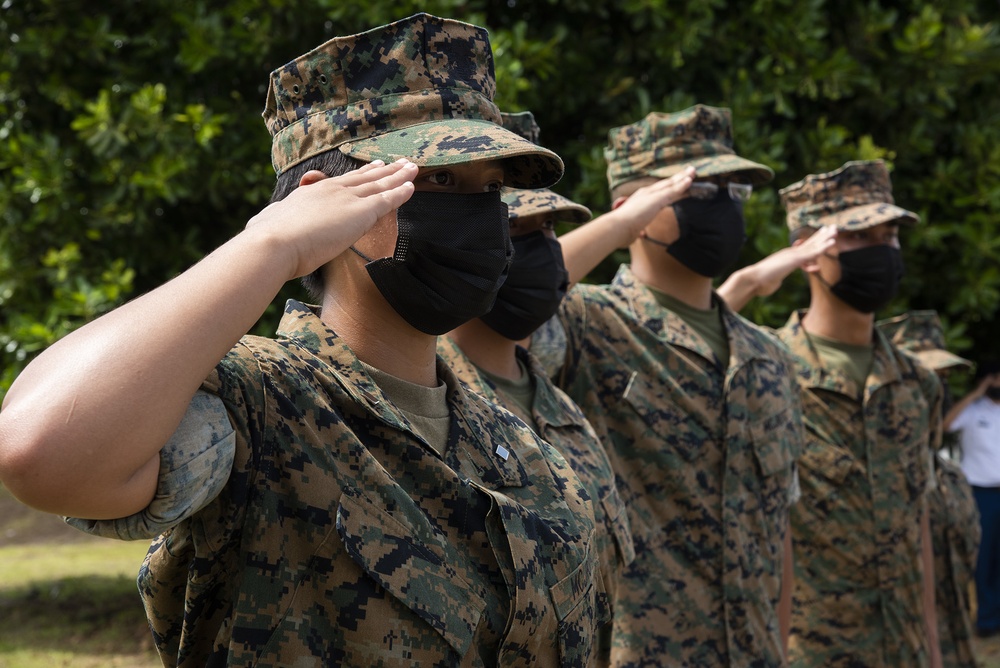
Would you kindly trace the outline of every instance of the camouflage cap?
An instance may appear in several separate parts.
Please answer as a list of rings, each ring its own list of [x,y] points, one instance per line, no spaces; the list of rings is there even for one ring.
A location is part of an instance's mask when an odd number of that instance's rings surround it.
[[[503,188],[502,199],[508,206],[509,219],[547,213],[556,221],[577,224],[589,221],[592,217],[592,212],[586,207],[556,193],[548,189],[527,189]],[[540,129],[531,111],[522,111],[513,113],[501,112],[501,122],[503,127],[536,144],[539,142]]]
[[[842,230],[860,230],[893,221],[914,224],[920,220],[916,214],[895,205],[888,170],[883,160],[867,161],[852,161],[831,172],[807,176],[802,180],[779,191],[780,198],[786,210],[789,230],[793,232],[804,227],[817,228],[832,225]]]
[[[277,174],[307,158],[335,148],[364,162],[379,159],[389,162],[405,156],[420,166],[441,166],[497,159],[503,159],[507,184],[527,188],[545,187],[558,181],[564,171],[561,159],[555,154],[500,127],[500,114],[493,100],[495,92],[494,65],[487,30],[473,25],[422,13],[357,35],[334,38],[273,72],[263,117],[272,137],[272,161]]]
[[[936,312],[931,310],[909,312],[893,318],[880,321],[875,325],[900,349],[914,354],[923,365],[933,370],[940,370],[958,366],[974,366],[971,361],[949,352],[946,347],[943,327]]]
[[[588,222],[592,217],[590,209],[556,193],[548,189],[538,189],[532,190],[504,188],[501,192],[501,200],[508,205],[508,215],[511,220],[536,214],[549,213],[555,221],[577,224]]]
[[[528,111],[520,112],[500,112],[502,126],[535,144],[539,144],[540,129],[536,122],[532,112]]]
[[[623,183],[642,177],[667,178],[690,166],[695,167],[698,176],[709,176],[742,172],[757,186],[773,180],[774,172],[769,167],[740,157],[734,152],[730,109],[697,105],[682,111],[671,113],[652,112],[636,123],[611,129],[604,153],[608,166],[607,175],[611,191]]]

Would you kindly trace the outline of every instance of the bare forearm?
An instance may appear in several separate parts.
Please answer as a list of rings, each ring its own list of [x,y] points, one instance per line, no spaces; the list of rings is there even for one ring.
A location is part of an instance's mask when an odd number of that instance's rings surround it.
[[[732,273],[722,285],[717,289],[717,293],[734,312],[740,312],[757,293],[758,287],[752,267],[745,267]]]
[[[559,237],[560,243],[569,277],[570,284],[575,284],[581,280],[609,255],[617,249],[627,246],[630,241],[629,234],[619,222],[619,215],[617,211],[611,211],[586,224],[579,227]]]
[[[208,373],[257,319],[286,280],[307,274],[330,261],[412,195],[417,166],[402,160],[389,166],[377,161],[334,179],[312,170],[303,175],[298,188],[282,201],[269,205],[249,222],[246,230],[176,279],[86,326],[56,344],[31,363],[8,392],[0,418],[0,479],[23,501],[47,511],[90,519],[122,517],[144,508],[155,492],[159,452],[179,423],[192,396]]]
[[[76,331],[44,352],[21,374],[6,397],[0,420],[0,472],[11,491],[25,502],[47,511],[96,519],[121,516],[142,508],[153,494],[159,450],[172,434],[199,384],[238,339],[251,327],[287,278],[264,235],[245,232],[172,281]]]
[[[958,417],[962,413],[975,401],[982,395],[974,391],[970,393],[958,401],[953,404],[944,416],[942,426],[944,431],[949,431],[951,425]]]

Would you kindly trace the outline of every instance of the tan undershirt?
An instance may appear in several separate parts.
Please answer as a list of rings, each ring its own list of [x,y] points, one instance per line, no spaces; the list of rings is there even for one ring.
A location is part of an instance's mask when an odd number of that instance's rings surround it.
[[[450,414],[447,402],[447,386],[442,382],[437,387],[431,388],[409,382],[389,374],[362,362],[365,369],[389,400],[395,405],[411,424],[415,432],[424,439],[439,456],[443,456],[447,443],[450,426]]]
[[[874,347],[870,344],[864,345],[848,344],[810,333],[809,337],[818,354],[823,367],[829,371],[839,371],[855,382],[859,388],[864,388],[871,369],[874,356]]]
[[[729,356],[729,347],[728,340],[722,319],[721,308],[713,296],[712,305],[709,309],[699,309],[691,306],[661,291],[647,286],[659,305],[677,315],[701,337],[720,361],[723,369],[728,368]]]
[[[535,389],[533,378],[522,361],[518,358],[517,363],[521,374],[519,378],[514,380],[495,375],[477,366],[478,370],[495,385],[504,403],[504,407],[511,411],[529,425],[537,435],[538,427],[533,418],[532,407],[534,403]]]

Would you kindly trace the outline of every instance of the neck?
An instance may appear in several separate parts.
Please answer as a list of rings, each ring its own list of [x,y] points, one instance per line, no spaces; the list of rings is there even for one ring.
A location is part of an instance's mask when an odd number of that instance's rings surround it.
[[[411,327],[382,300],[379,309],[370,301],[366,303],[339,295],[327,293],[322,308],[322,320],[348,344],[360,360],[386,373],[409,382],[429,387],[437,387],[438,383],[436,364],[436,336],[426,334]],[[357,304],[365,304],[364,308],[359,308]]]
[[[670,255],[661,247],[652,245],[639,238],[630,247],[632,272],[643,284],[656,289],[695,308],[706,310],[711,308],[712,279],[693,272]]]
[[[837,298],[827,289],[816,281],[811,280],[811,298],[809,310],[803,318],[802,325],[806,332],[846,344],[865,346],[871,344],[874,327],[874,314],[861,312],[849,306]]]
[[[516,343],[504,337],[489,327],[478,318],[460,326],[447,335],[476,366],[494,375],[512,380],[517,380],[522,376],[516,357]]]

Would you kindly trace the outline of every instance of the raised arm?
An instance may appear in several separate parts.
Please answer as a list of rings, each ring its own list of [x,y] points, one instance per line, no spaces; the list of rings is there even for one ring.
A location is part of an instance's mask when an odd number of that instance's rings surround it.
[[[616,200],[611,211],[559,237],[571,285],[579,282],[605,258],[617,249],[626,247],[634,241],[660,211],[683,197],[695,175],[694,168],[688,168],[667,179],[663,179],[637,190],[630,196]]]
[[[950,431],[952,423],[974,402],[985,395],[987,389],[994,385],[1000,385],[1000,376],[997,374],[988,374],[981,379],[975,388],[960,400],[954,403],[944,416],[942,425],[945,432]]]
[[[0,480],[23,502],[49,512],[93,519],[123,517],[146,507],[155,492],[160,449],[172,435],[199,385],[224,355],[253,324],[286,281],[311,272],[340,254],[384,216],[410,198],[417,166],[401,162],[386,166],[376,162],[339,178],[327,178],[317,171],[305,174],[301,186],[280,202],[269,205],[249,222],[245,230],[178,277],[72,333],[46,350],[23,371],[7,394],[0,417]]]
[[[732,273],[717,291],[731,309],[738,312],[755,296],[770,296],[780,287],[785,278],[798,268],[814,260],[834,245],[837,231],[834,226],[825,226],[806,239],[777,251],[754,264],[740,269]]]

